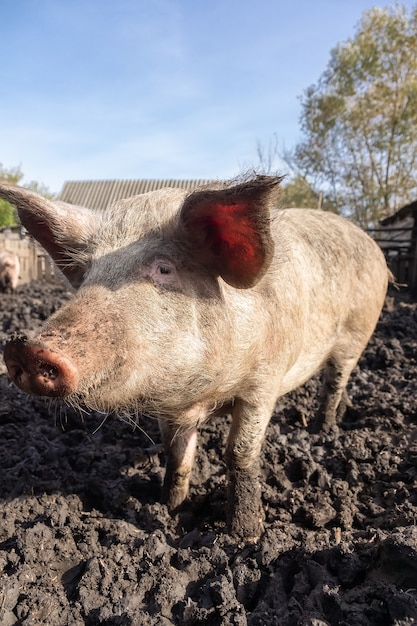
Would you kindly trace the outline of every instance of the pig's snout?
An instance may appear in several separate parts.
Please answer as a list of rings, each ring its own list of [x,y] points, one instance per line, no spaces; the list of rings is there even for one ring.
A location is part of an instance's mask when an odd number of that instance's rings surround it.
[[[11,339],[4,347],[4,358],[10,377],[17,386],[25,392],[36,395],[52,397],[64,397],[75,391],[79,377],[77,369],[74,364],[69,358],[50,349],[40,343],[28,341],[26,337],[22,335]]]

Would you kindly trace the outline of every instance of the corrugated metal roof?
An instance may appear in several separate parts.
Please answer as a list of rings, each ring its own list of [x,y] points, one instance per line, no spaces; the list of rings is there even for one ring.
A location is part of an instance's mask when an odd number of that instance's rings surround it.
[[[416,201],[404,206],[397,211],[392,215],[379,221],[382,226],[387,226],[393,224],[398,221],[402,220],[411,215],[415,219],[417,219],[417,201]]]
[[[165,187],[171,187],[188,189],[192,189],[201,185],[206,184],[213,181],[198,179],[200,180],[148,179],[141,179],[137,180],[119,180],[69,181],[65,182],[59,197],[62,201],[76,205],[85,206],[92,209],[103,209],[118,200],[134,196]]]

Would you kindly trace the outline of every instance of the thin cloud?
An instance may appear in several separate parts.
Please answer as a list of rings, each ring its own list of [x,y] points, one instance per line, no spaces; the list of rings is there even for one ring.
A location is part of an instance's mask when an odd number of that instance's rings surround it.
[[[332,47],[351,36],[364,10],[374,6],[371,0],[348,0],[336,3],[332,0],[297,0],[283,5],[275,0],[213,0],[208,4],[184,0],[77,0],[20,0],[2,7],[2,36],[0,40],[0,53],[6,61],[0,69],[0,80],[3,96],[0,102],[0,162],[7,167],[20,164],[27,179],[39,180],[58,192],[65,180],[76,178],[174,178],[178,177],[217,178],[232,176],[257,161],[257,141],[267,143],[274,134],[288,147],[299,140],[300,94],[325,71]]]

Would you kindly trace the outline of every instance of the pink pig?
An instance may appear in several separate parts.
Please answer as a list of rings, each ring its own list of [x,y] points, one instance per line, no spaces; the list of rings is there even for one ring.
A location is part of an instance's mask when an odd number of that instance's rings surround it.
[[[196,443],[197,428],[211,413],[222,411],[233,416],[226,451],[228,478],[228,527],[231,534],[255,541],[262,531],[262,512],[258,466],[263,437],[277,398],[302,384],[324,368],[323,427],[328,430],[342,418],[348,401],[346,383],[376,325],[385,297],[389,274],[382,251],[361,229],[335,214],[306,209],[278,209],[279,178],[260,176],[242,182],[210,185],[191,192],[167,188],[119,201],[101,212],[50,201],[26,189],[0,182],[0,196],[17,206],[22,225],[42,244],[77,291],[72,300],[49,318],[37,338],[15,337],[4,348],[4,357],[11,379],[25,392],[64,399],[70,404],[108,411],[145,413],[157,416],[168,458],[162,498],[174,512],[187,496]]]
[[[12,252],[8,251],[4,251],[0,253],[0,290],[4,293],[13,293],[17,286],[19,278],[20,266],[19,258]]]

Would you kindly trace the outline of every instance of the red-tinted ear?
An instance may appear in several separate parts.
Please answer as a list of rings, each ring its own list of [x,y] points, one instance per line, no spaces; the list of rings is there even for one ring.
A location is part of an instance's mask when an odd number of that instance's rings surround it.
[[[259,176],[252,180],[232,187],[214,190],[209,189],[196,191],[186,198],[181,213],[181,220],[191,244],[195,258],[212,272],[220,276],[230,285],[237,288],[248,288],[254,286],[263,276],[271,263],[274,247],[270,229],[269,198],[273,189],[277,187],[281,179],[274,177]]]

